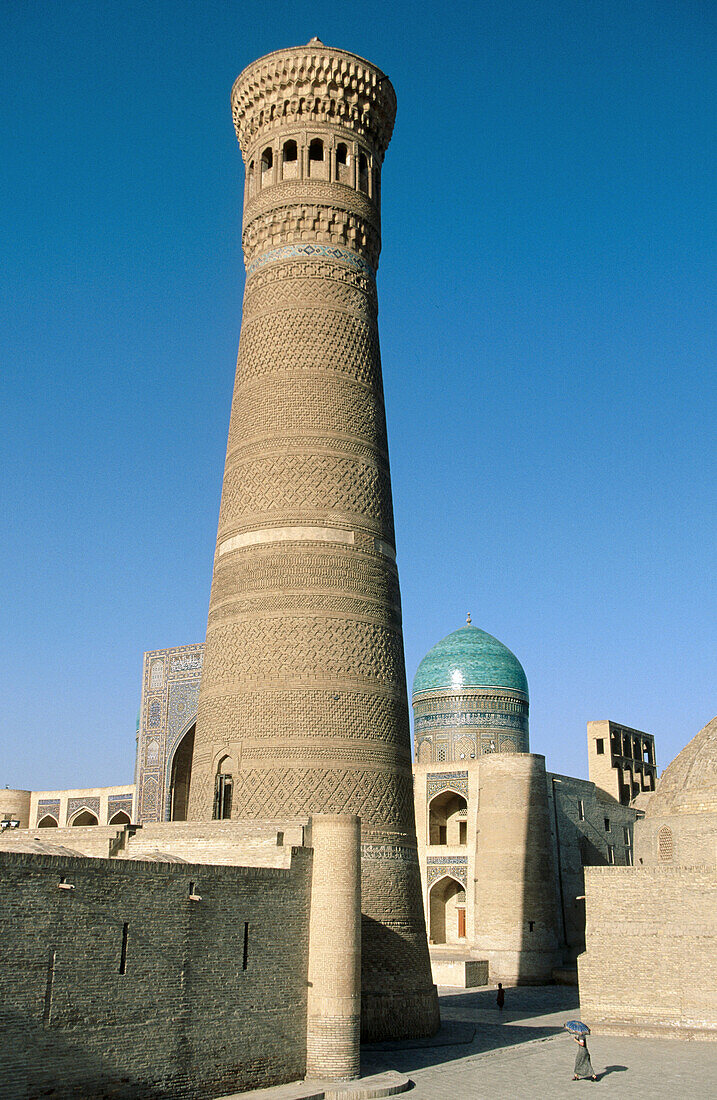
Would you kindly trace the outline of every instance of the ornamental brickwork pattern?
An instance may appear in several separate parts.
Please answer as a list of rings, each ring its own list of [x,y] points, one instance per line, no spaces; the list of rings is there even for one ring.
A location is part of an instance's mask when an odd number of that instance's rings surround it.
[[[277,51],[251,64],[236,78],[231,97],[233,120],[242,152],[245,156],[262,136],[279,130],[288,132],[293,125],[328,124],[365,139],[382,157],[391,138],[396,110],[395,92],[388,78],[368,62],[350,53],[312,43],[304,47]]]
[[[291,302],[284,308],[248,319],[242,326],[237,367],[237,387],[255,378],[278,374],[303,379],[308,372],[321,372],[323,386],[330,385],[333,373],[347,376],[353,381],[376,387],[380,378],[380,364],[377,327],[373,321],[332,307],[329,299],[325,308],[291,308]],[[317,387],[317,378],[307,379],[304,385]],[[239,389],[236,396],[243,402],[243,396]]]

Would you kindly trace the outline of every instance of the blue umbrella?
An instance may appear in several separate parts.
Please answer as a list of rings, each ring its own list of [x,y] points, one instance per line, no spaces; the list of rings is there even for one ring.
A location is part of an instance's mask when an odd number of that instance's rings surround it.
[[[573,1021],[569,1021],[564,1024],[564,1028],[573,1034],[580,1035],[590,1035],[590,1028],[585,1024],[580,1021],[574,1020]]]

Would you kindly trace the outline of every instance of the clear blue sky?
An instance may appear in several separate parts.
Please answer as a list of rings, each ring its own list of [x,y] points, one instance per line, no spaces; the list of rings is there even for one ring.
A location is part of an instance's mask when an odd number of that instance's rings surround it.
[[[265,52],[312,38],[368,56],[391,76],[400,104],[384,171],[380,316],[409,683],[425,650],[471,616],[519,655],[531,686],[531,746],[556,770],[585,775],[585,723],[606,716],[655,733],[663,766],[715,712],[715,137],[717,8],[711,0],[508,0],[440,5],[322,2],[18,0],[3,7],[6,55],[2,60],[2,394],[2,690],[5,713],[0,783],[33,789],[131,781],[143,650],[203,640],[243,290],[240,226],[243,170],[229,112],[229,88],[241,68]]]

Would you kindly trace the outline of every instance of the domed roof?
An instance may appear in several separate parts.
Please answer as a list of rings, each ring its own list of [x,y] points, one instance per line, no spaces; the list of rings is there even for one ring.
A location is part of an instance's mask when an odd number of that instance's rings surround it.
[[[456,691],[465,688],[501,688],[519,691],[528,699],[528,687],[526,675],[516,656],[496,638],[469,623],[441,640],[428,652],[419,665],[413,684],[413,697],[420,693],[444,689]]]
[[[646,809],[646,817],[658,817],[682,813],[717,812],[717,716],[707,724],[685,747],[665,770]]]

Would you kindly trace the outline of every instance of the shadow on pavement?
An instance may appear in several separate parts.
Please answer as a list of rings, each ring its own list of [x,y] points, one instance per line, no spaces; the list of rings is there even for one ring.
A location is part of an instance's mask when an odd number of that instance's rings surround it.
[[[440,1006],[442,1019],[458,1018],[463,1019],[471,1018],[485,1020],[489,1017],[514,1022],[519,1020],[545,1016],[558,1012],[570,1015],[580,1008],[577,987],[553,986],[534,987],[524,986],[506,989],[505,1006],[502,1013],[497,1009],[495,988],[488,988],[472,991],[442,991]]]
[[[563,1033],[562,1023],[554,1019],[557,1012],[568,1018],[578,1006],[577,990],[570,987],[521,987],[506,990],[506,1006],[502,1013],[497,1010],[494,988],[465,992],[446,992],[440,997],[442,1025],[436,1036],[424,1039],[362,1045],[362,1074],[373,1074],[392,1068],[406,1074],[427,1066],[439,1065],[474,1055],[503,1050],[536,1040],[552,1038]],[[605,1073],[625,1067],[607,1067]]]
[[[626,1071],[628,1067],[621,1065],[612,1065],[610,1066],[606,1066],[602,1072],[597,1074],[598,1081],[604,1077],[614,1072]]]

